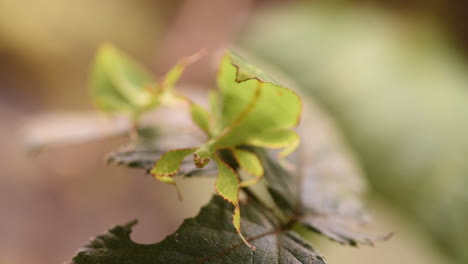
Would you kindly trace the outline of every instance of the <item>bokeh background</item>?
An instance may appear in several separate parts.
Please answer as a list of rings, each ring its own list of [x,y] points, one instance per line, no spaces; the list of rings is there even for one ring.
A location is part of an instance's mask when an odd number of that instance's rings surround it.
[[[104,155],[126,142],[120,137],[48,149],[31,156],[24,135],[25,126],[39,114],[54,111],[77,113],[94,110],[89,96],[88,73],[96,47],[103,42],[111,42],[140,60],[159,76],[180,58],[206,47],[211,51],[220,47],[235,46],[281,71],[318,104],[336,126],[355,156],[356,165],[362,167],[370,189],[366,201],[374,217],[376,230],[397,232],[392,239],[375,247],[351,248],[320,240],[316,246],[331,263],[398,263],[425,264],[468,263],[468,24],[468,4],[462,0],[373,1],[357,0],[340,1],[194,0],[155,1],[145,0],[82,1],[62,0],[0,0],[0,263],[11,264],[30,263],[45,264],[66,262],[88,239],[112,226],[137,218],[140,222],[133,234],[135,241],[152,244],[176,230],[184,218],[195,215],[211,195],[213,179],[184,180],[179,183],[186,199],[180,202],[173,190],[138,171],[105,165]],[[192,91],[204,91],[213,87],[213,61],[205,58],[190,69],[181,81]],[[53,126],[49,133],[60,133]]]

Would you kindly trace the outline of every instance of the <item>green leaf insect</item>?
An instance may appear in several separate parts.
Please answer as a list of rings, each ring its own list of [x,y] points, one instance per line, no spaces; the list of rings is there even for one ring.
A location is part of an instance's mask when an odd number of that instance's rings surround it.
[[[148,111],[152,110],[161,105],[174,105],[180,98],[173,92],[173,88],[186,66],[197,60],[202,55],[201,51],[189,57],[184,58],[177,63],[159,82],[153,77],[150,71],[130,57],[110,44],[103,44],[98,50],[96,55],[94,65],[91,74],[91,92],[95,105],[102,111],[113,114],[123,114],[131,117],[136,123],[142,114]]]
[[[216,192],[235,207],[232,221],[238,233],[247,245],[254,248],[243,236],[240,231],[239,191],[241,187],[246,187],[259,181],[263,176],[263,168],[259,158],[253,153],[240,147],[249,146],[284,149],[279,154],[281,158],[292,152],[299,145],[299,137],[293,129],[299,123],[301,112],[301,101],[298,95],[292,91],[282,86],[248,63],[234,52],[227,50],[221,60],[217,76],[217,83],[219,90],[211,95],[211,112],[194,103],[190,102],[192,119],[208,136],[207,142],[199,147],[173,150],[166,153],[157,161],[151,171],[152,175],[161,181],[176,185],[172,178],[178,171],[184,158],[193,153],[194,164],[201,169],[213,159],[219,169],[215,186]],[[222,150],[230,151],[241,169],[255,177],[249,180],[241,182],[238,174],[218,153]]]

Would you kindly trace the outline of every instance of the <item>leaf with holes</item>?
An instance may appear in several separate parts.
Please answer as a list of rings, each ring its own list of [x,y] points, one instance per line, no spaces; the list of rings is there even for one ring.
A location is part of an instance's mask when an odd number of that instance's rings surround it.
[[[135,263],[142,264],[165,263],[169,264],[190,263],[243,263],[324,264],[324,259],[305,241],[295,232],[278,224],[268,211],[259,204],[253,201],[241,206],[243,227],[243,231],[250,243],[256,246],[257,250],[253,251],[241,240],[231,222],[232,205],[223,200],[219,196],[215,196],[207,206],[203,207],[196,217],[185,220],[181,227],[173,234],[156,244],[144,245],[133,242],[129,236],[136,221],[123,226],[117,226],[94,239],[79,251],[69,264],[131,264]]]

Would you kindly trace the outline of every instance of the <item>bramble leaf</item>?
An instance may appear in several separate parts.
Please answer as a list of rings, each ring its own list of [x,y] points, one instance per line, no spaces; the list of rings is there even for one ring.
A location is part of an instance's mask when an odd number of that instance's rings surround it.
[[[365,233],[364,228],[366,221],[365,215],[363,209],[359,204],[355,204],[356,201],[350,197],[343,198],[344,194],[340,196],[333,192],[327,190],[328,186],[310,172],[311,174],[301,176],[300,173],[288,171],[264,153],[259,155],[265,168],[265,177],[268,183],[268,189],[276,203],[285,213],[289,213],[289,217],[298,217],[298,223],[310,230],[321,234],[337,242],[353,246],[360,244],[365,244],[372,245],[375,241],[385,240],[389,238],[392,234],[374,236]]]
[[[256,252],[249,249],[240,238],[231,222],[232,206],[218,196],[215,196],[208,205],[202,208],[200,212],[196,217],[185,220],[181,227],[173,234],[156,244],[144,245],[133,242],[130,237],[135,221],[129,223],[123,226],[117,226],[94,239],[81,249],[69,264],[142,264],[165,263],[169,264],[190,263],[228,263],[232,264],[239,263],[321,264],[325,264],[324,259],[305,241],[295,232],[284,228],[275,220],[273,216],[260,205],[254,201],[250,201],[246,204],[240,205],[243,212],[242,220],[242,230],[248,241],[257,247]]]
[[[155,161],[165,153],[157,149],[137,148],[127,147],[126,148],[120,149],[109,154],[107,158],[107,162],[118,165],[122,165],[133,168],[140,168],[145,169],[149,172],[154,167]]]

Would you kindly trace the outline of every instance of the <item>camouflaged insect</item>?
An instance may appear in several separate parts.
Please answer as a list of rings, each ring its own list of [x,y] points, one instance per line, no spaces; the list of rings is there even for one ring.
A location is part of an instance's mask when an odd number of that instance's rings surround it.
[[[194,163],[197,167],[202,168],[212,160],[217,164],[218,174],[215,186],[216,192],[235,207],[232,221],[238,233],[247,245],[254,248],[242,235],[240,229],[239,189],[255,183],[263,177],[263,168],[259,158],[254,153],[238,147],[246,145],[269,148],[283,148],[279,156],[285,156],[293,151],[299,143],[299,137],[293,129],[298,124],[301,113],[301,102],[299,96],[292,91],[282,86],[252,66],[232,51],[226,51],[221,60],[217,76],[218,91],[211,94],[211,112],[200,106],[190,102],[192,119],[206,134],[209,139],[202,146],[190,148],[172,150],[162,155],[151,171],[152,175],[163,182],[175,184],[172,177],[177,173],[182,162],[186,157],[192,154]],[[241,169],[254,176],[251,180],[241,181],[236,171],[227,164],[219,155],[219,150],[227,150],[231,151]]]

